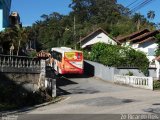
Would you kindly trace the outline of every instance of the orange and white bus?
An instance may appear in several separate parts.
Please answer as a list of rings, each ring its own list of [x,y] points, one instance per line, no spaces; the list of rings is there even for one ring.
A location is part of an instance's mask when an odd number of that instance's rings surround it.
[[[60,74],[83,74],[83,52],[81,51],[74,50],[70,48],[64,47],[61,47],[57,48],[52,48],[51,50],[51,54],[53,58],[53,63],[52,68],[53,66],[55,70]]]

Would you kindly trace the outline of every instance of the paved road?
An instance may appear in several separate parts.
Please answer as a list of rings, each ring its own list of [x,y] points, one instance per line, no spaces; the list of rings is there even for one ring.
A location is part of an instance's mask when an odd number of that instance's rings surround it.
[[[92,114],[93,120],[99,119],[93,115],[94,114],[143,114],[160,113],[160,92],[158,91],[153,91],[128,87],[116,85],[111,83],[105,82],[99,79],[93,77],[91,78],[65,78],[61,79],[57,82],[58,86],[58,95],[63,95],[66,99],[56,104],[53,104],[32,110],[33,111],[28,111],[27,114],[38,114],[39,113],[39,119],[45,117],[41,115],[40,114],[51,114],[47,116],[50,118],[55,116],[51,115],[54,114]],[[111,115],[112,119],[114,117],[121,117],[121,115],[117,116],[115,116]],[[101,118],[105,118],[106,116],[101,115],[100,119]],[[85,118],[90,117],[91,117],[86,115]],[[80,116],[77,118],[82,118],[84,117]],[[64,118],[65,117],[61,116],[60,117]]]

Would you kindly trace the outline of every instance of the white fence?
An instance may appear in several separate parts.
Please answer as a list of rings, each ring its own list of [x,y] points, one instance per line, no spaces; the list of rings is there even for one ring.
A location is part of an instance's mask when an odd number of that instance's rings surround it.
[[[147,89],[153,90],[153,78],[151,77],[144,77],[130,76],[115,75],[114,76],[114,82],[117,83],[129,85],[135,87],[137,87]]]

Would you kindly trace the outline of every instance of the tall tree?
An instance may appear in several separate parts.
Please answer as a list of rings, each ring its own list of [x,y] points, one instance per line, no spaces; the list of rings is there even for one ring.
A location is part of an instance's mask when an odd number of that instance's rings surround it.
[[[16,38],[17,37],[18,42],[17,55],[18,56],[19,55],[19,51],[22,44],[23,42],[23,44],[27,42],[26,41],[29,39],[27,38],[28,36],[26,32],[25,28],[18,28],[20,29],[16,29],[17,34]]]
[[[43,14],[42,16],[41,14],[41,18],[44,20],[48,20],[47,21],[49,20],[49,16],[45,14]]]
[[[133,16],[132,20],[134,21],[132,22],[135,22],[137,26],[137,30],[140,30],[141,23],[144,18],[144,16],[139,13],[135,13]]]
[[[147,18],[153,20],[155,16],[155,11],[150,10],[149,12],[148,10],[147,17]]]
[[[93,18],[98,19],[97,22],[102,21],[104,22],[105,20],[111,18],[107,16],[111,16],[116,12],[118,12],[118,9],[116,3],[118,1],[114,0],[72,0],[72,3],[68,6],[71,7],[73,10],[73,12],[72,12],[80,22],[82,22],[90,20],[90,18],[95,17]],[[112,21],[111,19],[110,21]]]

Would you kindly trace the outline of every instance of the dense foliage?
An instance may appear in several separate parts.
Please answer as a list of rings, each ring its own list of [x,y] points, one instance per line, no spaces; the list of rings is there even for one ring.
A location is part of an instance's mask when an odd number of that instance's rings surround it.
[[[149,62],[146,56],[143,52],[137,51],[131,48],[129,48],[113,45],[107,45],[103,43],[98,43],[94,45],[93,46],[91,50],[90,56],[89,58],[87,54],[87,57],[88,59],[93,61],[101,63],[108,66],[121,67],[136,67],[140,69],[140,70],[146,74],[147,73],[148,65],[149,67]]]
[[[14,45],[14,54],[19,55],[19,54],[25,46],[28,40],[28,33],[26,29],[24,28],[20,28],[17,27],[13,28],[9,28],[4,30],[6,31],[0,32],[0,42],[3,47],[4,51],[5,54],[9,54],[9,51],[12,44]]]
[[[73,10],[67,15],[62,15],[56,12],[54,12],[48,15],[44,14],[41,16],[41,20],[35,22],[31,27],[27,27],[23,29],[17,30],[19,31],[13,30],[8,30],[1,33],[0,34],[0,42],[3,43],[7,41],[11,41],[9,43],[13,42],[15,46],[15,52],[16,54],[18,50],[19,52],[19,47],[26,47],[25,43],[29,41],[36,41],[36,48],[38,51],[42,49],[50,49],[51,47],[60,46],[66,46],[73,47],[80,38],[86,36],[87,34],[100,27],[107,31],[110,35],[114,37],[121,36],[128,34],[129,34],[140,29],[146,28],[155,29],[155,25],[147,20],[147,18],[143,17],[145,16],[138,13],[132,14],[130,14],[129,9],[124,7],[123,5],[117,4],[117,0],[72,0],[71,4],[68,6]],[[153,19],[155,15],[153,11],[149,11],[147,15],[148,19]],[[22,43],[19,44],[19,39]]]

